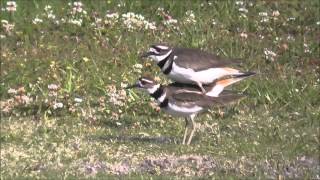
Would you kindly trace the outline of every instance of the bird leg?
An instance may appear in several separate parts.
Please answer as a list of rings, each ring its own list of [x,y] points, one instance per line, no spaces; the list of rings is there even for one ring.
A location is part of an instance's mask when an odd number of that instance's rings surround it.
[[[183,139],[182,144],[185,144],[187,134],[188,130],[188,125],[189,123],[188,118],[185,118],[185,124],[186,122],[184,135]]]
[[[192,130],[188,140],[187,145],[189,145],[190,144],[193,137],[195,131],[197,127],[197,125],[194,121],[192,117],[191,120],[192,126]]]
[[[206,90],[205,90],[200,82],[196,82],[199,87],[204,95],[205,93],[206,95]]]

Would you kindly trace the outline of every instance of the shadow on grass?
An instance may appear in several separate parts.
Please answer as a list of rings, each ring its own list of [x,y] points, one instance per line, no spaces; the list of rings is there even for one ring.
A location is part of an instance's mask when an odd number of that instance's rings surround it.
[[[162,136],[158,137],[150,137],[132,136],[121,136],[105,135],[107,136],[90,137],[91,140],[109,141],[114,142],[129,142],[146,143],[165,144],[177,144],[182,143],[177,138],[171,137],[166,137]]]

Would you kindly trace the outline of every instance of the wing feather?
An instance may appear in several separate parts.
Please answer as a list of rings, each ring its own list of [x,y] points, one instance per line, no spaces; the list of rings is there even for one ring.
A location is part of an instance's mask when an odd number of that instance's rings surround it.
[[[175,63],[179,66],[187,68],[191,68],[195,70],[196,71],[200,71],[205,69],[212,68],[226,67],[230,65],[236,64],[240,64],[238,60],[225,59],[220,57],[216,55],[205,52],[198,49],[184,48],[176,48],[174,49],[173,50],[173,54],[178,57],[175,59]]]

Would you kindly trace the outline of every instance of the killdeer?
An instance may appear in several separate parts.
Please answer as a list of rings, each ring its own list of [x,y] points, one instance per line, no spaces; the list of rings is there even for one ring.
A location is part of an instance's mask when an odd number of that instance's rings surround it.
[[[222,77],[227,76],[235,76],[245,74],[229,66],[239,63],[234,60],[227,59],[223,59],[215,55],[202,51],[198,49],[182,48],[172,48],[168,46],[162,45],[152,45],[148,52],[144,53],[141,57],[144,58],[148,57],[157,62],[158,66],[160,67],[162,72],[175,82],[190,84],[190,83],[198,85],[204,94],[206,90],[203,88],[203,84],[209,84]]]
[[[144,90],[148,92],[157,102],[161,109],[171,115],[175,116],[184,117],[186,124],[182,144],[186,144],[186,139],[188,132],[188,126],[191,125],[192,129],[187,142],[187,145],[189,145],[192,139],[194,133],[196,129],[196,125],[194,121],[196,115],[212,107],[213,106],[226,104],[241,98],[243,97],[243,95],[237,94],[232,93],[227,91],[223,91],[225,87],[230,85],[246,77],[247,76],[235,77],[217,81],[214,83],[202,87],[206,90],[206,94],[203,94],[201,90],[195,85],[191,85],[178,83],[173,83],[166,86],[156,83],[152,78],[146,77],[140,77],[136,84],[127,87],[127,89],[134,88],[139,88]]]

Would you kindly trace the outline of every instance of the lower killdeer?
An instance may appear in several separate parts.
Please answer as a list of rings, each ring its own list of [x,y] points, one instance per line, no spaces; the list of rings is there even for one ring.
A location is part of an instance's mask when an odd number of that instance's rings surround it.
[[[223,105],[239,99],[243,97],[243,95],[232,93],[227,91],[223,91],[225,87],[230,85],[240,80],[245,78],[245,76],[244,76],[234,78],[234,77],[218,81],[214,83],[207,85],[203,87],[206,91],[206,95],[201,92],[197,86],[193,85],[174,83],[164,86],[155,82],[152,78],[144,77],[139,78],[136,84],[127,87],[127,89],[132,88],[139,88],[144,90],[148,92],[157,102],[161,109],[171,115],[175,116],[184,117],[186,123],[184,135],[182,143],[186,145],[186,139],[188,132],[188,128],[190,124],[192,128],[187,144],[189,145],[192,139],[194,133],[196,129],[196,125],[194,121],[196,115],[212,107],[212,106]]]
[[[160,67],[162,72],[175,82],[190,84],[195,84],[199,86],[203,93],[205,93],[205,89],[203,88],[203,84],[209,84],[222,77],[227,76],[242,75],[243,73],[238,70],[231,67],[230,66],[234,64],[238,64],[237,60],[225,59],[218,56],[202,51],[198,49],[182,48],[173,48],[163,45],[152,45],[148,52],[144,53],[141,57],[148,57],[157,62],[158,66]]]

